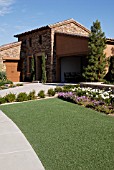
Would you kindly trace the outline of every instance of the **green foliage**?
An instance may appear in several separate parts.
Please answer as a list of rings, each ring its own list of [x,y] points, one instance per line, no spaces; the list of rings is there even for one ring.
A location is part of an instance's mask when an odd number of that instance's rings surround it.
[[[23,86],[23,83],[17,83],[16,86]]]
[[[28,100],[32,100],[36,99],[35,92],[35,90],[34,90],[28,94]]]
[[[84,68],[83,77],[84,77],[86,81],[96,82],[97,80],[97,82],[102,81],[106,73],[106,67],[107,61],[105,53],[104,55],[104,50],[106,47],[106,38],[104,32],[102,32],[101,26],[99,21],[97,19],[96,22],[93,22],[93,26],[91,26],[91,32],[89,36],[88,49],[89,47],[89,54],[87,58],[87,67]]]
[[[17,86],[14,84],[10,84],[9,88],[13,88]]]
[[[5,80],[7,79],[6,72],[0,72],[0,80],[4,81]]]
[[[5,97],[5,101],[8,102],[14,102],[16,98],[16,95],[11,93],[9,95],[8,93]]]
[[[0,86],[2,86],[6,84],[13,84],[13,82],[9,80],[0,80]]]
[[[66,90],[71,90],[71,89],[80,87],[80,85],[78,84],[74,85],[67,85],[63,86],[63,89]]]
[[[35,60],[34,55],[31,60],[31,81],[34,81],[35,79]]]
[[[57,86],[55,89],[55,92],[59,93],[57,92],[62,92],[63,91],[62,87]]]
[[[42,54],[42,83],[46,83],[47,79],[46,75],[46,71],[45,58],[45,54]]]
[[[18,102],[27,101],[28,99],[28,97],[26,93],[24,92],[22,92],[18,94],[16,101]]]
[[[0,97],[0,104],[6,103],[5,97]]]
[[[38,97],[42,98],[45,98],[45,95],[44,90],[41,90],[40,92],[39,90]]]
[[[55,90],[51,88],[49,89],[48,90],[48,95],[50,96],[54,96],[55,94]]]

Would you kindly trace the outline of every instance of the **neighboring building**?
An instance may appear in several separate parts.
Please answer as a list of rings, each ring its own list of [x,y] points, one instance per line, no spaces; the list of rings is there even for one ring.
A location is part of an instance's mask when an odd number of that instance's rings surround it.
[[[6,72],[7,76],[8,79],[14,81],[12,82],[16,82],[20,81],[20,70],[19,66],[20,56],[21,46],[21,42],[14,42],[16,43],[11,43],[6,45],[0,46],[0,72]]]
[[[35,79],[39,81],[41,81],[42,72],[41,65],[41,58],[43,53],[45,54],[46,58],[46,65],[47,81],[50,82],[65,82],[78,81],[83,69],[83,66],[86,66],[86,57],[88,54],[88,36],[90,32],[89,30],[74,20],[73,19],[69,19],[52,25],[49,25],[20,34],[14,36],[17,37],[19,42],[22,42],[21,46],[20,57],[19,67],[21,68],[20,71],[20,80],[23,81],[29,81],[31,77],[31,66],[32,68],[31,61],[32,57],[34,57],[35,61],[35,75],[36,75]],[[114,55],[114,39],[107,39],[107,46],[105,52],[107,57]]]

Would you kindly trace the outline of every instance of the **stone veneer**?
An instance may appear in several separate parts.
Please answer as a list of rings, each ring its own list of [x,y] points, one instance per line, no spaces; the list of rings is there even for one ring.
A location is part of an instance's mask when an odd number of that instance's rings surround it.
[[[30,77],[30,73],[28,69],[29,65],[29,57],[30,57],[34,56],[36,60],[37,58],[37,57],[42,55],[42,53],[45,53],[46,57],[47,55],[46,65],[47,77],[48,81],[51,81],[50,71],[51,67],[50,69],[51,57],[51,31],[50,29],[46,29],[46,30],[39,31],[27,34],[20,36],[19,36],[18,40],[21,41],[22,41],[21,56],[21,60],[24,64],[24,66],[22,74],[26,74],[23,77],[25,76],[25,79]],[[40,34],[42,37],[42,44],[39,43],[39,38]],[[30,43],[30,38],[31,40],[31,46]],[[26,44],[23,43],[26,41]]]
[[[20,52],[21,46],[21,42],[14,42],[16,43],[11,43],[6,45],[0,46],[0,73],[2,71],[6,71],[6,67],[4,63],[2,62],[5,60],[15,60],[15,59],[19,60],[20,58]]]
[[[55,76],[56,56],[54,59],[54,36],[56,32],[68,33],[73,34],[78,34],[87,36],[89,32],[89,30],[88,30],[82,26],[72,19],[61,22],[57,23],[58,24],[49,25],[43,29],[37,29],[32,31],[26,32],[16,36],[17,38],[18,36],[18,41],[22,41],[21,55],[21,59],[23,60],[24,65],[23,72],[22,74],[29,77],[30,75],[29,71],[28,70],[29,65],[28,58],[31,56],[37,57],[43,53],[47,56],[46,62],[47,80],[48,82],[52,82],[55,78]],[[42,44],[39,43],[39,38],[40,34],[42,37]],[[31,47],[29,42],[30,41],[31,38]],[[26,44],[23,43],[26,41]]]
[[[54,45],[54,36],[56,32],[65,33],[76,35],[80,35],[87,36],[89,35],[89,30],[84,29],[82,25],[82,27],[78,26],[81,24],[78,25],[78,23],[71,19],[71,22],[68,21],[68,23],[66,22],[67,23],[62,25],[62,24],[55,25],[57,26],[55,27],[52,26],[51,37],[51,50],[52,48],[51,52],[52,56],[53,56],[51,62],[53,63],[52,78],[53,81],[56,81],[56,47]]]

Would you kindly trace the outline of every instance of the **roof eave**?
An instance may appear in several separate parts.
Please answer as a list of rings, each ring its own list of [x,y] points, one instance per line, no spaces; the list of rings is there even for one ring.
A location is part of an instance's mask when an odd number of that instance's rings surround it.
[[[49,29],[51,28],[47,25],[47,26],[42,27],[29,31],[15,35],[13,36],[17,38],[23,35],[27,35],[35,32],[44,30]]]

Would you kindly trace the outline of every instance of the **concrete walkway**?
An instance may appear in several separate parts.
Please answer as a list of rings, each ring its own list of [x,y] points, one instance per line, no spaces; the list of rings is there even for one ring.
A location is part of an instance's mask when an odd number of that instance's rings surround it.
[[[19,129],[12,121],[12,120],[7,117],[1,110],[0,112],[0,170],[44,170],[44,168],[38,157],[34,151],[31,146],[28,142],[25,137]]]
[[[17,87],[1,90],[0,91],[0,96],[2,96],[2,97],[6,95],[6,94],[13,93],[17,95],[18,94],[21,92],[25,92],[28,93],[33,90],[35,90],[36,94],[37,95],[40,90],[44,90],[46,94],[49,88],[55,88],[57,84],[49,84],[35,83],[26,83],[22,86]]]

